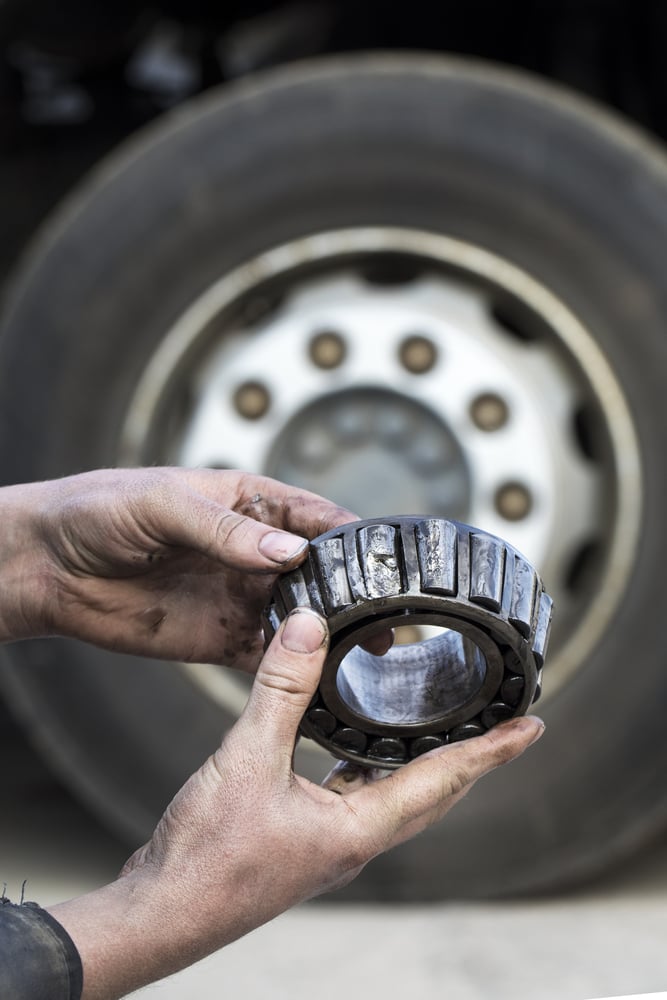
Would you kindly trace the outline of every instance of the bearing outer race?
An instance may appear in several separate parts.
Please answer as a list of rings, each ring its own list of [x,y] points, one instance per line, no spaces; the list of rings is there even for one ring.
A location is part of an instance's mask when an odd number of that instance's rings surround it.
[[[301,732],[337,757],[370,766],[395,768],[432,748],[480,734],[505,719],[524,714],[539,695],[552,615],[552,603],[537,572],[517,550],[500,538],[459,522],[439,518],[400,516],[355,521],[321,535],[311,542],[307,559],[299,568],[279,577],[263,616],[266,645],[294,607],[310,607],[328,620],[331,642],[320,685],[301,723]],[[432,622],[468,634],[483,649],[488,669],[484,685],[463,705],[446,708],[438,721],[390,724],[358,716],[335,695],[337,670],[349,647],[363,641],[382,624],[399,624]]]

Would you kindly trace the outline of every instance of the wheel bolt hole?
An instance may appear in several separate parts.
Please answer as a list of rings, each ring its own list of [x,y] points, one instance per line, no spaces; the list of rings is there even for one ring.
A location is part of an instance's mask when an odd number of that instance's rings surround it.
[[[398,286],[408,284],[417,280],[423,272],[424,266],[421,262],[409,257],[402,257],[394,255],[387,255],[382,257],[376,256],[373,261],[368,263],[360,269],[361,276],[369,285],[386,286]]]
[[[512,303],[508,301],[498,301],[491,304],[490,312],[492,317],[501,328],[519,342],[529,343],[538,339],[537,321],[535,317],[523,309],[516,303]]]
[[[595,577],[595,571],[599,570],[602,558],[603,547],[598,539],[589,539],[581,544],[570,559],[565,578],[565,587],[573,596],[585,592],[586,588]]]
[[[278,294],[261,293],[257,292],[255,294],[244,299],[239,305],[238,312],[235,316],[235,322],[242,326],[250,327],[266,321],[277,311],[282,303],[282,296]]]
[[[532,507],[532,496],[527,487],[520,483],[514,482],[508,482],[498,489],[495,496],[495,504],[497,512],[507,521],[518,521],[524,519],[529,513]]]
[[[575,440],[583,456],[591,462],[599,461],[602,455],[601,436],[598,421],[592,407],[584,404],[573,413],[573,428]]]
[[[470,415],[473,422],[481,431],[492,432],[501,428],[507,423],[509,416],[509,408],[504,399],[495,393],[487,392],[479,395],[473,400],[470,406]]]
[[[346,353],[346,347],[345,342],[339,334],[333,331],[321,331],[313,336],[309,345],[309,354],[312,361],[317,367],[327,370],[338,367],[344,360]]]
[[[406,370],[414,374],[425,374],[433,368],[436,362],[438,354],[436,347],[431,339],[419,334],[407,336],[402,342],[399,349],[399,356],[401,363]]]
[[[264,416],[270,407],[270,394],[262,383],[249,381],[239,386],[233,395],[234,405],[238,413],[247,420],[255,420]]]

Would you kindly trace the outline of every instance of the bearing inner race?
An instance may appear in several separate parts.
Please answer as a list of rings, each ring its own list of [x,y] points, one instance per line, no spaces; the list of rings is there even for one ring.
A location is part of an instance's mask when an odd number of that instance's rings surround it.
[[[497,646],[483,631],[468,623],[438,614],[427,614],[407,609],[397,615],[365,623],[334,643],[326,663],[319,690],[325,705],[340,719],[351,725],[382,734],[392,734],[396,729],[414,735],[436,732],[451,726],[486,706],[502,679],[503,661]],[[383,656],[375,656],[359,645],[382,628],[408,625],[440,626],[439,633],[417,642],[395,645]]]

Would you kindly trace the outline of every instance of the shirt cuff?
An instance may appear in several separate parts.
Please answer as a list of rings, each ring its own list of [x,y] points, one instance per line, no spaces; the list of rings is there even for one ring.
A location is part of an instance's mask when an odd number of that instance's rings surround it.
[[[46,911],[33,902],[16,905],[3,896],[0,900],[0,997],[10,997],[15,1000],[80,1000],[83,984],[83,976],[81,959],[74,943],[64,928]]]

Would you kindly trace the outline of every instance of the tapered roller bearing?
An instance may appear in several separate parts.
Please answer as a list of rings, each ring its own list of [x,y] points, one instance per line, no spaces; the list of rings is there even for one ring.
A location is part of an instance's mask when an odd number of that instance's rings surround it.
[[[278,579],[263,619],[267,644],[293,608],[309,607],[328,619],[331,641],[318,690],[302,721],[301,732],[340,758],[382,768],[394,768],[432,749],[483,733],[499,722],[525,713],[539,696],[552,614],[552,603],[537,572],[519,552],[502,539],[462,523],[438,518],[403,516],[356,521],[323,534],[311,542],[308,558],[302,566]],[[360,645],[381,630],[408,625],[429,627],[430,637],[405,645],[395,645],[383,656],[374,656]]]

